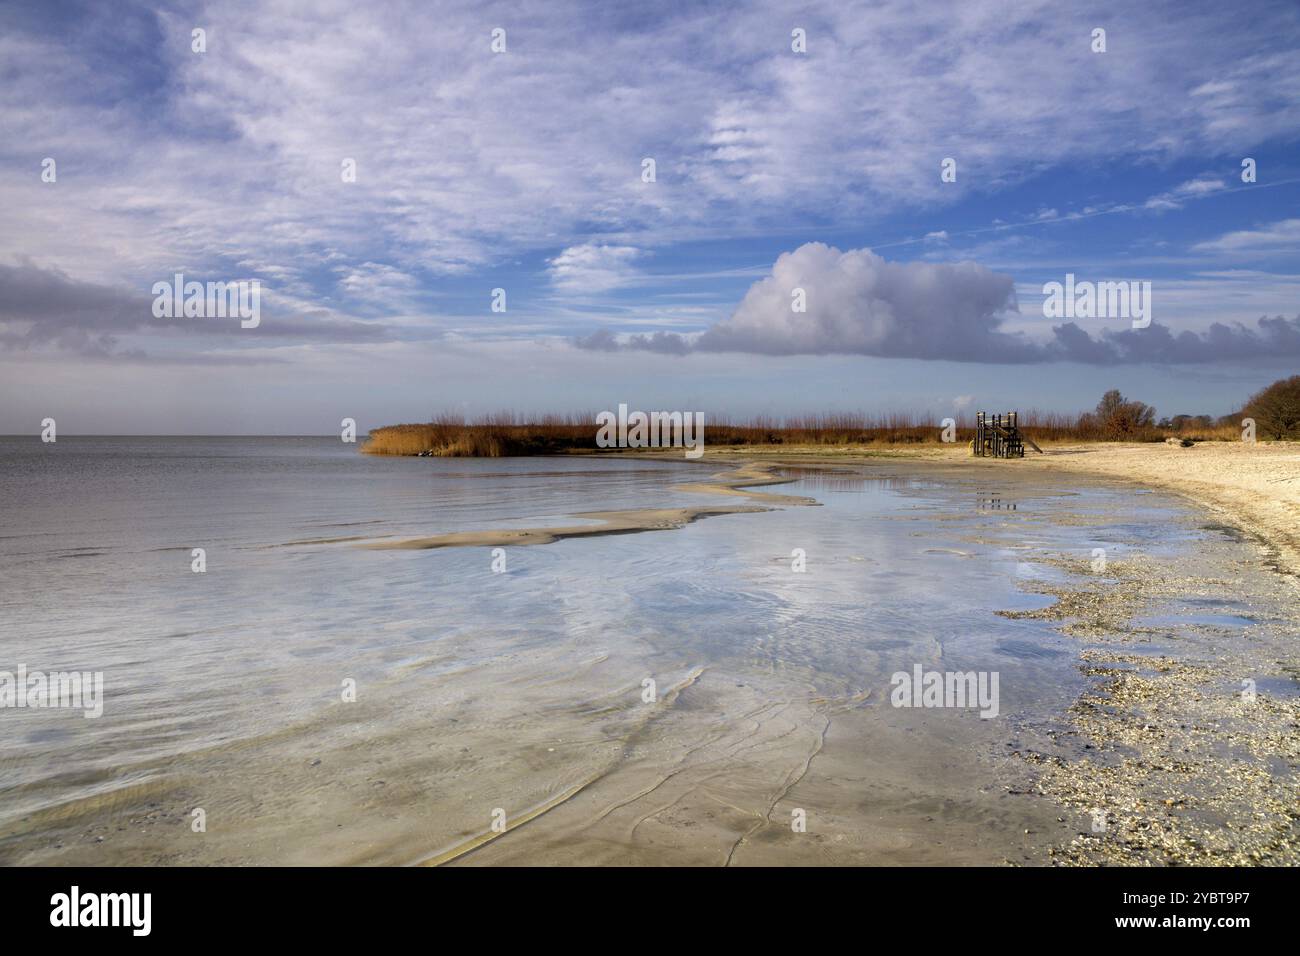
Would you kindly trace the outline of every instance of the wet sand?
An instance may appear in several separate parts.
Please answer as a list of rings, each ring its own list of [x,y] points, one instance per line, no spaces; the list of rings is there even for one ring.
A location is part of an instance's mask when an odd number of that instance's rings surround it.
[[[1047,455],[1026,458],[1028,465],[1051,472],[1094,474],[1172,491],[1193,501],[1266,543],[1275,551],[1278,564],[1293,574],[1300,574],[1300,443],[1266,442],[1204,442],[1189,448],[1161,444],[1049,446]]]

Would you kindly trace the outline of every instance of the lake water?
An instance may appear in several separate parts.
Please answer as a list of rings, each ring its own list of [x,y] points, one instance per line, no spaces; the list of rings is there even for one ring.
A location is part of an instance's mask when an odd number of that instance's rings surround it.
[[[1051,725],[1079,691],[1078,645],[1041,620],[1008,620],[993,612],[1046,604],[1020,585],[1062,574],[1033,555],[1145,552],[1173,559],[1194,546],[1245,547],[1202,531],[1173,500],[1095,485],[1065,493],[1044,484],[795,471],[774,491],[811,496],[821,505],[706,518],[682,529],[579,539],[505,550],[503,571],[490,549],[367,550],[356,543],[374,538],[570,523],[577,512],[717,503],[716,496],[675,491],[672,485],[720,470],[705,463],[586,457],[478,460],[373,458],[330,438],[60,438],[56,445],[25,437],[0,439],[0,670],[103,672],[103,717],[68,710],[0,708],[0,861],[59,863],[408,863],[456,858],[465,863],[998,862],[1019,848],[1024,828],[1055,810],[1005,800],[1008,746]],[[890,707],[891,673],[922,668],[999,674],[999,714]],[[192,571],[192,548],[205,549],[206,572]],[[511,832],[483,844],[501,819]],[[791,570],[799,548],[807,571]]]

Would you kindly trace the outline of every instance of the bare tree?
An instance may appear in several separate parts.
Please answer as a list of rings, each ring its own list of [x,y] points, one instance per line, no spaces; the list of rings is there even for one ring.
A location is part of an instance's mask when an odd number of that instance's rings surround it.
[[[1139,401],[1131,401],[1125,398],[1118,389],[1111,389],[1104,394],[1096,409],[1096,423],[1105,438],[1113,440],[1138,439],[1152,427],[1155,419],[1155,409]]]

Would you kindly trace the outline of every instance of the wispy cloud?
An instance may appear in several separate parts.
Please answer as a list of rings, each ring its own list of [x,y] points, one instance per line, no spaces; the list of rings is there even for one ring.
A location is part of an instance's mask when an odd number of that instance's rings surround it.
[[[831,223],[857,221],[912,202],[949,202],[981,184],[1010,181],[1056,162],[1130,152],[1164,157],[1176,151],[1241,149],[1296,125],[1300,66],[1292,56],[1259,56],[1255,37],[1225,29],[1228,13],[1208,7],[1180,14],[1185,23],[1172,32],[1160,7],[1106,12],[1122,54],[1091,54],[1084,27],[1035,4],[966,3],[956,17],[948,6],[818,4],[797,16],[779,4],[756,3],[739,9],[693,6],[631,30],[597,5],[558,0],[541,9],[504,4],[331,4],[302,17],[293,3],[232,3],[193,6],[185,15],[137,13],[121,22],[102,9],[72,32],[36,17],[10,18],[3,46],[13,71],[0,96],[6,143],[37,143],[60,161],[60,183],[44,190],[32,171],[30,151],[4,150],[7,176],[0,197],[13,223],[0,252],[106,273],[252,257],[306,278],[323,255],[336,255],[354,266],[377,261],[406,272],[453,275],[531,249],[578,247],[596,233],[620,237],[597,244],[647,246],[714,233],[719,224],[739,235],[786,221],[792,206]],[[151,45],[153,68],[135,72],[112,51]],[[791,53],[787,34],[796,21],[808,30],[808,54]],[[956,187],[938,181],[939,159],[956,156],[960,172]],[[508,29],[508,53],[490,53],[488,31],[501,23]],[[201,22],[209,32],[208,52],[191,53],[189,30]],[[640,181],[642,158],[657,158],[657,183]],[[341,182],[342,160],[357,161],[356,182]],[[1062,104],[1089,104],[1061,124]]]
[[[1294,251],[1300,250],[1300,218],[1291,218],[1272,223],[1255,229],[1229,232],[1215,239],[1193,245],[1193,251],[1226,253],[1273,252],[1284,249]]]
[[[1223,179],[1211,176],[1203,176],[1181,183],[1173,189],[1150,198],[1144,204],[1147,209],[1165,210],[1181,208],[1185,200],[1200,198],[1228,188]]]
[[[560,290],[577,293],[590,293],[601,292],[633,284],[639,275],[634,262],[643,255],[642,251],[632,246],[602,245],[588,243],[564,249],[559,255],[548,261],[549,272],[553,283]]]

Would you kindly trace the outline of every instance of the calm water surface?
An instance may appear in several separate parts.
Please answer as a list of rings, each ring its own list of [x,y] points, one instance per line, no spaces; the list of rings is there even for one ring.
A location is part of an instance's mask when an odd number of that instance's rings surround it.
[[[710,518],[679,530],[581,539],[507,550],[505,573],[494,573],[491,549],[363,550],[354,540],[560,523],[577,512],[717,502],[717,497],[673,491],[672,484],[718,470],[698,463],[584,458],[461,460],[376,458],[331,438],[62,438],[53,446],[31,438],[0,438],[0,669],[103,671],[104,715],[96,721],[68,711],[0,710],[0,860],[7,862],[417,862],[475,839],[499,808],[512,818],[557,807],[465,861],[560,862],[926,861],[998,862],[1022,828],[1024,812],[997,804],[998,758],[1023,729],[1048,725],[1078,693],[1077,646],[1042,621],[1001,619],[994,611],[1045,604],[1019,585],[1060,574],[1033,555],[1144,552],[1174,557],[1207,537],[1167,498],[1098,487],[1067,493],[1044,487],[792,471],[782,491],[815,497],[822,505]],[[889,675],[919,663],[930,669],[999,671],[1000,718],[889,708]],[[796,846],[781,842],[795,800],[813,806],[820,833]],[[207,572],[191,572],[191,548],[206,549]],[[187,825],[196,806],[208,815],[204,835]],[[807,572],[791,571],[796,548],[806,554]],[[357,701],[343,702],[344,683],[355,682]]]

